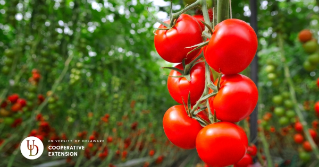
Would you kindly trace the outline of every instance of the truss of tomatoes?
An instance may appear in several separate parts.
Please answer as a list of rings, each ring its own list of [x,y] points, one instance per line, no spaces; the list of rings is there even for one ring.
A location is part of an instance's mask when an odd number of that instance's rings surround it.
[[[161,24],[155,34],[154,41],[156,50],[161,57],[165,60],[172,63],[181,63],[173,67],[168,67],[171,71],[168,78],[167,85],[170,94],[175,101],[181,105],[174,105],[166,111],[163,120],[163,127],[166,135],[173,144],[184,149],[192,149],[196,148],[199,156],[208,166],[223,166],[234,165],[238,167],[246,163],[252,163],[251,158],[247,157],[248,141],[246,134],[243,129],[234,123],[243,120],[251,114],[256,106],[258,98],[258,91],[256,86],[253,81],[244,75],[238,74],[248,67],[256,54],[258,42],[257,37],[254,31],[246,22],[236,19],[228,19],[216,25],[213,33],[206,46],[196,50],[190,47],[203,43],[202,33],[203,25],[198,22],[196,18],[186,14],[181,14],[172,28],[168,28]],[[208,100],[208,104],[209,110],[203,108],[191,113],[189,112],[196,104],[201,102],[205,88],[206,82],[215,85],[216,90],[211,89],[207,95],[215,93],[215,95],[202,101]],[[205,62],[209,67],[222,74],[215,82],[209,69],[210,81],[205,76]],[[212,115],[219,120],[212,124],[208,115]],[[204,55],[204,60],[198,57],[202,51]],[[206,123],[206,126],[201,123]]]

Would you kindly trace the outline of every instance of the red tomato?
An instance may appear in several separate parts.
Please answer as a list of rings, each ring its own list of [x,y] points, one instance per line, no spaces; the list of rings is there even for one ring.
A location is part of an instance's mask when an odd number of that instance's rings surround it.
[[[231,122],[236,122],[240,121],[244,119],[251,114],[255,107],[257,103],[258,97],[258,92],[257,88],[255,84],[252,80],[245,76],[240,74],[236,74],[232,75],[222,75],[220,85],[221,86],[219,91],[216,96],[210,99],[210,105],[212,113],[216,110],[217,119],[224,121]],[[217,79],[214,84],[217,85]]]
[[[187,55],[187,53],[195,48],[185,48],[188,47],[193,46],[202,42],[202,31],[200,26],[196,19],[191,16],[186,14],[182,14],[178,19],[174,27],[169,30],[157,30],[155,34],[156,34],[154,38],[155,47],[159,55],[165,60],[172,63],[181,63],[184,58],[187,58],[187,62],[191,60],[195,57],[200,50],[197,50]],[[160,24],[159,28],[167,28]],[[169,24],[169,20],[165,22]]]
[[[203,32],[205,29],[205,25],[200,21],[204,21],[204,19],[203,15],[195,15],[192,17],[196,18],[196,19],[200,25]]]
[[[207,164],[214,167],[228,166],[234,164],[243,158],[247,150],[248,144],[248,140],[244,130],[235,124],[228,122],[220,122],[211,124],[203,128],[199,133],[196,139],[196,147],[199,157]]]
[[[224,74],[234,74],[239,73],[245,69],[250,64],[254,57],[257,50],[258,43],[256,35],[252,27],[251,27],[245,22],[241,20],[235,19],[227,19],[217,25],[204,54],[207,62],[215,71],[220,72]]]
[[[256,156],[257,152],[257,148],[253,143],[252,145],[248,147],[247,151],[247,155],[248,154],[251,156]]]
[[[301,123],[300,122],[296,122],[294,126],[295,130],[298,132],[302,132],[303,131],[303,127]]]
[[[163,125],[164,131],[168,139],[175,145],[181,148],[186,149],[191,149],[195,148],[195,145],[196,137],[199,132],[202,128],[200,124],[194,119],[190,118],[187,114],[185,109],[183,105],[175,105],[167,110],[164,116],[163,121]]]
[[[13,94],[9,96],[8,99],[11,103],[15,103],[19,98],[19,95],[17,94]]]
[[[16,100],[18,101],[16,102],[20,104],[23,109],[24,105],[25,107],[26,105],[27,104],[25,99],[19,98],[21,99]]]
[[[319,129],[318,128],[319,121],[318,120],[314,120],[312,123],[312,127],[315,129]]]
[[[317,132],[315,130],[311,129],[309,129],[309,132],[311,136],[314,140],[317,138]]]
[[[246,167],[252,164],[253,164],[253,160],[251,156],[247,154],[245,154],[245,156],[239,161],[235,164],[234,163],[234,167]]]
[[[312,39],[312,33],[309,31],[311,30],[305,29],[301,31],[300,31],[298,35],[299,41],[302,42],[306,42]]]
[[[319,89],[319,77],[317,80],[317,86]]]
[[[312,148],[309,142],[307,141],[306,140],[303,144],[303,148],[308,152],[311,152],[312,150]]]
[[[299,144],[303,142],[304,138],[301,134],[295,134],[294,137],[294,141]]]
[[[185,103],[185,105],[188,101],[188,96],[190,91],[190,95],[191,103],[192,105],[196,103],[200,98],[204,90],[205,86],[205,63],[201,62],[192,67],[190,74],[191,81],[188,81],[186,78],[168,77],[167,86],[170,94],[175,101],[181,104],[183,104],[183,98]],[[178,76],[182,74],[174,70],[172,70],[169,75],[172,76]],[[183,70],[182,64],[178,64],[180,65],[174,66],[177,68]],[[211,78],[213,80],[212,75]]]
[[[319,101],[315,103],[315,108],[314,106],[315,110],[316,116],[319,117]]]
[[[155,151],[154,150],[150,150],[149,153],[150,156],[152,157],[155,153]]]
[[[22,109],[22,107],[20,103],[16,103],[12,105],[11,110],[12,112],[16,112]]]

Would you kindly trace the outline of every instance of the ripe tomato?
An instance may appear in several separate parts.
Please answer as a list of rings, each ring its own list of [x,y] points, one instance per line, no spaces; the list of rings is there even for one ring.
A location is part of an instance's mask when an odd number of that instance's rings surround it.
[[[317,86],[319,89],[319,77],[317,80]]]
[[[194,58],[200,50],[197,50],[189,54],[187,53],[195,48],[185,48],[188,47],[193,46],[202,42],[202,31],[200,26],[196,19],[191,16],[186,14],[182,14],[178,19],[174,27],[169,30],[157,30],[154,39],[155,47],[159,55],[165,60],[172,63],[181,63],[184,58],[188,58],[186,62],[188,62]],[[163,25],[160,25],[159,28],[167,28]],[[165,22],[169,24],[169,20]]]
[[[303,142],[304,138],[301,134],[295,134],[294,137],[294,141],[299,144]]]
[[[200,15],[195,15],[192,17],[196,18],[196,19],[201,27],[202,31],[206,30],[205,29],[205,25],[200,21],[204,21],[204,19],[203,15],[198,14]]]
[[[16,103],[12,105],[11,110],[12,112],[16,112],[22,109],[22,107],[20,103]]]
[[[15,103],[19,98],[19,95],[17,94],[13,94],[9,96],[8,99],[11,103]]]
[[[252,164],[253,164],[253,160],[251,156],[247,154],[245,154],[245,156],[239,161],[235,164],[234,163],[234,167],[246,167]]]
[[[255,107],[257,103],[258,97],[258,91],[256,86],[252,80],[245,76],[240,74],[235,74],[233,75],[223,75],[221,78],[220,89],[216,96],[210,99],[210,105],[212,113],[216,109],[216,115],[219,120],[230,122],[236,122],[240,121],[244,119],[251,114]],[[217,79],[214,84],[217,85]]]
[[[317,103],[316,101],[314,108],[315,108],[315,112],[318,118],[319,116],[319,100]]]
[[[257,154],[257,149],[256,145],[252,144],[252,145],[248,147],[247,152],[248,155],[252,156],[256,156]]]
[[[305,149],[307,152],[311,152],[312,150],[312,148],[309,142],[307,141],[306,140],[303,144],[304,151]]]
[[[196,137],[199,132],[202,128],[200,124],[194,119],[190,118],[187,114],[185,109],[183,105],[175,105],[167,110],[164,116],[163,121],[163,125],[164,131],[168,139],[175,145],[181,148],[186,149],[191,149],[195,148],[195,145]]]
[[[301,123],[300,122],[296,122],[294,126],[295,130],[298,132],[302,132],[303,127]]]
[[[196,147],[199,157],[207,164],[214,167],[216,166],[220,167],[221,166],[226,166],[234,164],[243,158],[247,150],[248,144],[248,140],[245,133],[243,129],[236,125],[232,123],[228,122],[219,122],[217,123],[211,124],[203,128],[199,133],[196,139]]]
[[[306,42],[312,39],[312,33],[309,31],[311,30],[305,29],[301,31],[300,31],[298,35],[299,41],[304,43],[305,42]]]
[[[18,101],[16,102],[20,104],[23,109],[24,105],[25,107],[27,103],[25,99],[19,98],[21,99],[16,100]]]
[[[175,101],[181,104],[183,104],[183,99],[186,105],[186,102],[187,104],[189,92],[192,106],[194,104],[198,101],[202,94],[204,90],[205,86],[205,62],[200,62],[202,63],[198,63],[194,66],[192,68],[190,72],[190,76],[191,80],[189,82],[186,78],[178,77],[180,78],[174,77],[168,77],[167,86],[170,94]],[[178,76],[182,74],[174,70],[172,70],[169,75],[172,76]],[[174,66],[177,68],[183,70],[182,64],[178,64],[180,65]],[[211,74],[211,78],[213,81],[213,77]]]
[[[251,27],[245,22],[241,20],[235,19],[227,19],[217,25],[208,45],[204,54],[207,62],[215,71],[220,72],[224,74],[234,74],[239,73],[245,69],[250,64],[254,57],[257,50],[258,43],[256,35],[252,27]]]
[[[309,132],[311,136],[314,140],[317,138],[317,132],[315,130],[311,129],[309,129]]]

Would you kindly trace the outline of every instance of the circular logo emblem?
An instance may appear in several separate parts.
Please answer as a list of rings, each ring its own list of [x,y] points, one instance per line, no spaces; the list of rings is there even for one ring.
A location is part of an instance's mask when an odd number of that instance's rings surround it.
[[[23,156],[28,159],[33,160],[39,158],[42,154],[44,150],[44,146],[42,142],[39,138],[31,136],[32,137],[28,137],[23,140],[20,146],[20,149]]]

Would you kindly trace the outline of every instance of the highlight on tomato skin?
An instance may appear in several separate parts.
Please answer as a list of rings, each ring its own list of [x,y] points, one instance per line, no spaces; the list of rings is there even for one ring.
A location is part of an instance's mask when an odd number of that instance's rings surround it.
[[[252,80],[245,76],[240,74],[236,74],[232,75],[222,75],[220,83],[220,89],[216,96],[210,99],[210,103],[211,111],[216,111],[217,119],[222,121],[233,122],[237,122],[242,120],[249,116],[253,111],[257,104],[258,98],[258,92],[257,88],[255,84]],[[214,84],[217,85],[217,79]]]
[[[226,166],[234,164],[243,158],[247,151],[248,145],[248,140],[245,132],[242,128],[235,124],[228,122],[219,122],[212,124],[208,125],[201,130],[198,135],[196,139],[196,149],[200,158],[208,165],[213,166]]]
[[[185,103],[188,102],[188,97],[190,93],[191,104],[194,105],[200,98],[204,90],[205,86],[205,64],[204,62],[200,62],[195,65],[192,68],[190,72],[190,79],[192,80],[188,81],[185,77],[175,77],[181,75],[178,71],[172,70],[171,71],[167,80],[167,87],[170,94],[174,100],[180,104],[183,104],[183,99]],[[181,63],[175,66],[175,67],[179,69],[184,70]],[[213,77],[211,74],[211,78],[213,81]]]
[[[204,53],[205,58],[207,62],[215,71],[220,72],[224,74],[236,74],[241,72],[249,66],[253,59],[256,53],[258,45],[258,41],[255,32],[252,27],[245,22],[241,20],[237,19],[228,19],[223,21],[215,26],[215,30]]]
[[[163,120],[163,125],[164,131],[168,139],[175,145],[181,148],[186,149],[191,149],[195,148],[196,140],[197,135],[202,128],[202,126],[194,119],[190,118],[187,114],[185,109],[183,105],[175,105],[168,109],[164,115]]]
[[[154,42],[156,50],[161,57],[165,60],[172,63],[181,63],[185,58],[188,64],[197,54],[201,50],[197,50],[189,54],[187,54],[195,48],[186,48],[193,46],[202,42],[203,41],[202,36],[202,30],[199,24],[195,18],[191,16],[186,14],[182,14],[177,20],[173,28],[166,30],[156,30],[154,38]],[[163,24],[158,27],[161,29],[166,28]],[[164,22],[169,24],[169,20]]]

